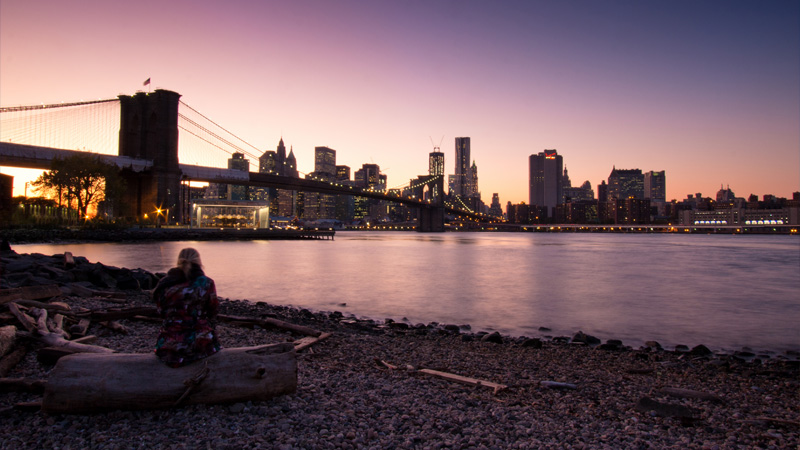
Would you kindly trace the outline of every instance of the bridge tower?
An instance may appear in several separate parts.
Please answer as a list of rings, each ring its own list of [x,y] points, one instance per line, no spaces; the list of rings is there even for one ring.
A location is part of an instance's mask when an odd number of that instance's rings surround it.
[[[429,184],[430,190],[433,194],[431,206],[420,207],[418,213],[418,219],[417,232],[444,232],[444,220],[445,214],[443,188],[444,188],[444,175],[439,175]]]
[[[158,89],[151,93],[139,92],[132,96],[122,95],[118,96],[121,110],[119,142],[119,155],[154,161],[152,171],[138,174],[123,170],[123,176],[127,184],[125,196],[121,203],[119,216],[142,218],[144,214],[152,214],[157,208],[168,209],[169,220],[182,221],[180,203],[180,188],[181,174],[178,157],[178,109],[180,94],[166,90]]]

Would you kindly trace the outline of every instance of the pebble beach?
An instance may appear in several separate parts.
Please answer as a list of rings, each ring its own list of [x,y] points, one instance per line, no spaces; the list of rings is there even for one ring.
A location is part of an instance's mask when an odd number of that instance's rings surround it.
[[[800,449],[800,365],[796,352],[743,351],[724,355],[704,348],[666,350],[655,343],[635,349],[618,342],[595,343],[583,336],[555,337],[515,337],[486,333],[462,324],[409,324],[400,318],[381,320],[362,319],[332,311],[312,311],[262,302],[221,298],[220,314],[282,320],[328,333],[332,336],[298,353],[298,391],[266,401],[215,405],[195,405],[163,410],[115,411],[92,414],[45,414],[32,408],[20,409],[14,405],[41,400],[40,393],[0,392],[0,449],[571,449]],[[98,337],[94,344],[125,353],[151,353],[160,324],[149,320],[122,319],[127,335],[92,323],[88,333]],[[223,347],[241,347],[293,341],[301,337],[287,331],[220,323],[216,326]],[[53,367],[39,363],[33,343],[31,349],[6,377],[46,380]],[[67,295],[52,300],[87,309],[120,307],[106,298]],[[499,390],[487,386],[458,383],[421,372],[425,368],[505,386]],[[147,290],[125,291],[126,306],[150,305]]]

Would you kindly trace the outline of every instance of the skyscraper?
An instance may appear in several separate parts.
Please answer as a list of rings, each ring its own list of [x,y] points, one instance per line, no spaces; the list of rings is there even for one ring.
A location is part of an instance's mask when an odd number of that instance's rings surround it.
[[[440,151],[434,151],[429,154],[429,175],[433,176],[444,175],[444,154]]]
[[[546,208],[549,217],[553,217],[554,210],[558,204],[562,201],[563,195],[562,179],[563,173],[563,157],[557,154],[556,149],[547,149],[538,154],[529,156],[529,205]]]
[[[319,175],[324,174],[334,178],[336,174],[336,151],[327,147],[315,147],[315,171],[313,171]]]
[[[470,137],[455,137],[455,190],[454,194],[460,196],[465,197],[469,195],[468,186],[470,181],[469,177],[470,169]]]
[[[640,169],[617,169],[614,167],[608,179],[608,202],[613,198],[623,199],[630,198],[645,199],[644,180],[644,176]]]
[[[227,196],[228,200],[249,200],[249,187],[242,185],[227,185]],[[243,153],[232,153],[232,157],[228,159],[228,169],[233,169],[248,172],[249,170],[249,161],[245,158]]]
[[[644,192],[645,198],[649,198],[653,201],[660,202],[666,201],[666,190],[665,171],[649,171],[644,174]]]

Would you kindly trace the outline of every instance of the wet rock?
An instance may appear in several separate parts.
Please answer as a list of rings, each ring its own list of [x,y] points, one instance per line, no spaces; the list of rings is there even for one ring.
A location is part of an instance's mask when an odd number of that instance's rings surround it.
[[[662,347],[660,343],[656,341],[650,340],[651,341],[647,341],[644,343],[644,347],[649,349],[656,350],[662,350]]]
[[[460,327],[457,325],[452,324],[448,324],[444,326],[444,329],[455,334],[461,333],[460,332]]]
[[[689,347],[685,345],[680,344],[675,346],[675,352],[687,352],[689,351]]]
[[[708,356],[713,354],[713,352],[705,346],[701,344],[694,347],[689,351],[690,354],[696,356]]]
[[[484,335],[481,339],[482,342],[489,342],[498,344],[502,344],[503,343],[503,339],[499,332],[492,332],[494,333]]]
[[[588,345],[596,345],[601,343],[601,340],[599,338],[586,334],[580,331],[572,337],[572,343],[582,343]]]
[[[541,339],[535,338],[530,338],[525,340],[524,340],[521,345],[522,347],[526,348],[541,349],[543,346]]]

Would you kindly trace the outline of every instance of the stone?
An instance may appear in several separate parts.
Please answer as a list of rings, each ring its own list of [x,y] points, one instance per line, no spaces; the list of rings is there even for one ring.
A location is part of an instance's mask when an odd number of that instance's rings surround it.
[[[451,332],[456,334],[460,333],[460,328],[458,325],[452,324],[448,324],[444,326],[444,329]]]
[[[689,352],[691,355],[700,356],[708,356],[713,354],[713,352],[705,346],[701,344],[696,346],[692,348]]]
[[[521,346],[525,348],[542,349],[543,345],[541,340],[537,338],[529,338],[522,342]]]
[[[502,344],[503,343],[503,339],[499,332],[492,332],[494,333],[484,335],[481,339],[482,342],[489,342],[498,344]]]
[[[580,331],[572,337],[572,343],[583,343],[587,345],[596,345],[601,343],[600,339],[596,337],[586,334]]]
[[[644,345],[647,349],[648,348],[656,350],[661,350],[662,348],[661,344],[659,342],[651,340],[652,341],[646,341]]]

